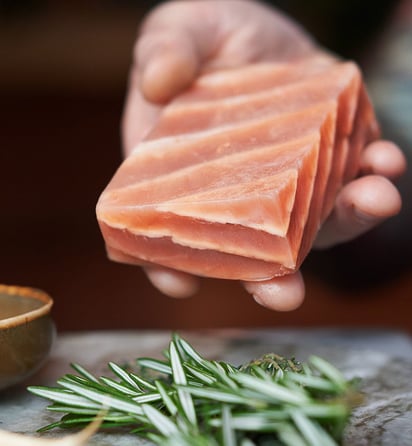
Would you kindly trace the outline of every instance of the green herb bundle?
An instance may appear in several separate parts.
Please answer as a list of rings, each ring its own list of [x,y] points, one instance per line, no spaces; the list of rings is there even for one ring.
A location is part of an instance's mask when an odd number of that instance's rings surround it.
[[[41,429],[48,430],[57,427],[72,427],[87,424],[101,413],[103,418],[103,427],[116,427],[127,426],[136,434],[162,446],[257,446],[276,445],[299,446],[331,446],[339,444],[346,423],[350,415],[354,392],[353,385],[345,379],[337,369],[321,358],[313,356],[305,365],[270,353],[238,368],[226,362],[207,360],[197,353],[192,346],[178,335],[174,335],[162,360],[143,358],[137,360],[139,372],[112,363],[108,364],[117,379],[102,377],[98,378],[77,364],[71,365],[79,375],[68,374],[57,381],[58,387],[29,386],[31,392],[52,401],[49,410],[66,413],[61,420]]]

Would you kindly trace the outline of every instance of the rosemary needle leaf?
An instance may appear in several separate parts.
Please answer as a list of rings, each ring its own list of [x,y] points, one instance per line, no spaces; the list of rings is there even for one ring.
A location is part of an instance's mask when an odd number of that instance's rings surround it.
[[[30,386],[28,389],[30,392],[46,399],[71,406],[78,407],[93,409],[97,411],[101,409],[101,405],[82,396],[74,394],[71,392],[58,388],[50,388],[39,386]]]
[[[181,359],[175,344],[173,340],[170,343],[169,350],[170,360],[172,371],[173,378],[174,382],[178,385],[185,385],[187,382],[186,376],[183,368]]]
[[[197,425],[196,415],[192,398],[191,394],[185,390],[181,386],[187,385],[187,380],[180,356],[177,349],[174,341],[171,341],[169,349],[170,359],[172,370],[174,382],[178,387],[177,394],[178,392],[179,401],[183,410],[188,421],[195,426]]]
[[[62,387],[70,391],[70,387],[71,385],[83,387],[87,389],[93,389],[99,392],[104,392],[102,393],[107,394],[124,397],[124,394],[111,386],[109,386],[102,381],[100,381],[97,383],[93,381],[88,381],[81,377],[78,377],[74,375],[65,375],[60,379],[56,382]],[[72,393],[76,393],[81,396],[86,396],[80,392],[72,391]]]
[[[140,358],[138,359],[137,360],[138,364],[143,368],[151,369],[151,370],[168,375],[172,375],[172,370],[169,364],[164,361],[162,361],[150,358]]]
[[[67,374],[61,379],[65,379],[63,380],[68,381],[81,384],[87,384],[90,382],[94,385],[98,387],[101,387],[101,383],[97,381],[90,381],[82,376],[78,376],[71,374]]]
[[[292,418],[300,431],[310,446],[336,446],[335,441],[323,430],[319,429],[318,425],[297,409],[291,412]]]
[[[99,381],[95,376],[80,365],[76,363],[72,363],[71,366],[74,370],[82,376],[89,381],[96,382],[94,383],[99,383]]]
[[[255,443],[249,439],[247,438],[245,438],[241,440],[240,446],[256,446],[256,443]]]
[[[171,416],[175,416],[178,412],[178,408],[169,395],[166,390],[165,387],[161,381],[157,380],[155,382],[158,391],[163,401]]]
[[[163,352],[163,359],[141,358],[137,359],[142,376],[112,362],[108,364],[115,377],[96,377],[78,364],[71,365],[78,375],[67,374],[57,381],[58,387],[31,386],[28,391],[52,401],[49,410],[65,414],[59,421],[47,426],[41,430],[86,424],[105,409],[103,427],[129,426],[131,432],[162,446],[337,446],[350,413],[355,394],[353,384],[347,381],[337,369],[326,361],[316,356],[311,356],[308,363],[301,364],[293,359],[289,359],[270,353],[239,367],[223,361],[206,360],[186,341],[175,333],[167,350]]]
[[[142,393],[138,391],[136,389],[134,390],[130,389],[130,387],[116,381],[110,378],[105,377],[101,377],[100,379],[103,383],[122,394],[133,396],[137,396]]]
[[[207,372],[205,372],[201,369],[193,365],[187,364],[188,363],[184,364],[185,369],[189,372],[191,376],[198,380],[202,384],[211,385],[216,382],[216,378],[211,374]]]
[[[286,388],[275,382],[270,382],[263,381],[257,377],[245,374],[234,375],[234,379],[247,388],[251,389],[262,394],[262,396],[268,397],[280,402],[297,405],[309,403],[309,398],[303,394],[298,394]]]
[[[46,408],[50,411],[58,412],[62,412],[68,414],[72,414],[96,416],[96,409],[77,407],[70,405],[66,405],[53,403]]]
[[[256,443],[255,443],[251,440],[248,439],[250,438],[242,438],[240,441],[240,446],[256,446]]]
[[[117,376],[126,384],[132,389],[134,389],[141,392],[141,388],[131,376],[128,372],[118,365],[111,361],[108,365],[115,375]]]
[[[236,438],[234,429],[232,423],[231,411],[229,406],[225,404],[222,408],[222,432],[223,446],[236,446]]]
[[[169,418],[164,415],[158,410],[151,405],[143,404],[142,409],[147,418],[160,433],[167,437],[168,436],[176,434],[179,432],[177,426]]]
[[[245,431],[266,432],[271,431],[275,431],[283,426],[282,422],[290,420],[290,415],[288,411],[283,409],[275,409],[271,410],[268,410],[248,412],[233,413],[231,417],[231,422],[233,427],[238,430]],[[221,426],[221,420],[217,418],[210,420],[211,425],[217,426]]]
[[[254,402],[249,399],[244,397],[240,394],[235,393],[229,389],[230,390],[222,390],[211,388],[186,386],[185,389],[193,395],[202,398],[216,401],[220,403],[245,404],[254,404]]]
[[[149,381],[131,372],[130,373],[130,378],[135,382],[137,386],[150,391],[154,391],[156,390],[156,386],[154,385]]]
[[[347,389],[347,383],[340,371],[333,366],[328,362],[318,356],[312,355],[309,359],[309,361],[320,373],[326,377],[333,383],[341,390]]]
[[[173,338],[180,351],[185,353],[186,354],[188,359],[192,359],[195,362],[201,365],[203,365],[205,361],[195,350],[191,345],[177,334],[173,334]]]
[[[60,421],[55,422],[44,426],[38,429],[37,430],[38,433],[43,433],[56,428],[64,427],[64,423],[61,419]]]
[[[335,383],[321,377],[312,375],[306,375],[293,372],[289,372],[287,376],[289,380],[294,381],[306,387],[309,387],[313,389],[325,391],[334,393],[340,391],[340,389]]]
[[[238,387],[237,383],[233,380],[231,376],[229,376],[227,371],[222,364],[216,361],[209,361],[204,363],[204,366],[212,373],[216,376],[216,380],[227,386],[235,391]],[[234,373],[237,369],[229,369]]]
[[[133,398],[133,402],[134,400],[137,404],[141,404],[159,401],[163,398],[161,396],[158,392],[155,392],[151,393],[145,393]]]
[[[125,412],[138,415],[142,415],[142,410],[140,406],[129,399],[128,398],[124,398],[107,393],[103,391],[88,387],[85,385],[77,384],[61,380],[57,382],[67,389],[72,391],[73,393],[77,393],[90,400],[100,404],[99,408],[110,408],[114,407],[118,410],[121,410]]]
[[[289,423],[285,423],[279,431],[278,434],[279,438],[285,446],[308,446],[308,444],[294,426]]]
[[[326,403],[315,403],[301,406],[300,409],[305,415],[311,418],[322,419],[322,418],[331,419],[333,418],[345,420],[349,413],[349,409],[342,403],[324,402]]]

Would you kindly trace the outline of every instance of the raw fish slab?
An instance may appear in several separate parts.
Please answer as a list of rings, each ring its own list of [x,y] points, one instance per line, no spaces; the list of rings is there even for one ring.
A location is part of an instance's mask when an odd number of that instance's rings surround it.
[[[320,226],[331,212],[336,195],[342,186],[357,174],[361,149],[369,142],[378,137],[378,125],[358,68],[354,63],[319,57],[314,57],[292,63],[264,63],[202,75],[193,86],[166,106],[154,128],[123,163],[101,195],[97,205],[97,216],[110,258],[117,261],[142,265],[157,264],[202,276],[246,280],[262,280],[296,271],[311,248]]]

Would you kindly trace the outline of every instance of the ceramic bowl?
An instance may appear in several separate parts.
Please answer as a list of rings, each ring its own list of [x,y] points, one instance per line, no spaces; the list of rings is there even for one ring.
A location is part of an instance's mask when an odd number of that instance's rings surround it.
[[[23,380],[40,367],[48,356],[53,342],[55,331],[50,312],[53,302],[52,298],[43,291],[26,287],[0,285],[0,390],[13,385]]]

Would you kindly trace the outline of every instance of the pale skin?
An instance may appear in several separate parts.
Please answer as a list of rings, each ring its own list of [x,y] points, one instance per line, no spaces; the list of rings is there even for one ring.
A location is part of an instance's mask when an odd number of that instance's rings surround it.
[[[123,145],[126,156],[147,133],[153,125],[165,104],[189,85],[202,71],[239,66],[260,61],[288,61],[323,51],[299,25],[276,10],[255,1],[241,0],[191,0],[167,2],[153,10],[143,22],[135,47],[134,56],[122,126]],[[402,198],[392,181],[401,175],[406,168],[405,156],[397,146],[389,141],[379,140],[366,147],[362,154],[360,175],[342,188],[336,199],[334,210],[319,232],[315,247],[323,248],[354,239],[400,211]],[[304,300],[305,288],[301,273],[297,273],[265,281],[244,283],[245,288],[258,303],[272,310],[289,311],[299,307]],[[198,279],[188,274],[166,268],[153,266],[145,269],[148,278],[161,292],[172,297],[187,297],[195,294],[198,288]]]

